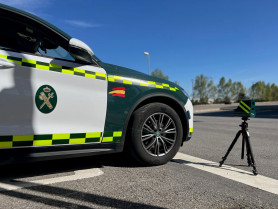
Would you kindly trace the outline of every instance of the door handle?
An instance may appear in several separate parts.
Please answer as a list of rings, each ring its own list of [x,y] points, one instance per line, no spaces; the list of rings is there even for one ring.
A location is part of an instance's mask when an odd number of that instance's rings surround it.
[[[0,57],[0,70],[3,69],[12,68],[16,67],[16,64],[12,62],[10,62],[5,59]]]

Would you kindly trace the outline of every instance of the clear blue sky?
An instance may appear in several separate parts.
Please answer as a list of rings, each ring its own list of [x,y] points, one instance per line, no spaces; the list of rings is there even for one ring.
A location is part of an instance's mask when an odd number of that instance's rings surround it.
[[[151,60],[151,70],[158,68],[162,69],[165,75],[169,75],[170,80],[179,82],[181,86],[191,93],[191,80],[198,75],[203,74],[213,79],[216,85],[222,75],[235,81],[241,81],[247,87],[260,80],[278,84],[278,0],[272,0],[162,0],[30,0],[0,0],[0,2],[28,11],[37,15],[57,26],[72,36],[80,39],[88,44],[102,61],[126,67],[147,73],[147,58],[142,52],[149,51]]]

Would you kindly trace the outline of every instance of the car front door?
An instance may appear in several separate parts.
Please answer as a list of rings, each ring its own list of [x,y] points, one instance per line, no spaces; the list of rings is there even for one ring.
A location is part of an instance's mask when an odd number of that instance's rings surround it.
[[[37,146],[45,146],[101,142],[102,135],[104,128],[107,104],[107,77],[104,69],[96,65],[81,64],[73,59],[68,52],[57,43],[57,48],[52,47],[48,50],[40,44],[38,50],[25,52],[12,47],[2,46],[0,41],[0,148],[7,148]],[[19,38],[25,38],[29,34],[22,32],[15,34]],[[42,39],[46,37],[28,37],[28,39]],[[34,30],[28,27],[25,28],[27,32]],[[13,40],[15,43],[19,40]]]

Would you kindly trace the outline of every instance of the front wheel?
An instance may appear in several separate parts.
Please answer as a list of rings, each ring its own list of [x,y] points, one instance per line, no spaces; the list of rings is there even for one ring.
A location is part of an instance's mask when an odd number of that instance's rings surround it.
[[[134,158],[138,161],[146,165],[159,165],[164,164],[171,160],[175,155],[178,151],[181,145],[182,137],[182,126],[181,121],[177,113],[169,106],[165,104],[159,103],[152,103],[144,106],[138,109],[133,113],[131,129],[131,137],[129,145],[129,151]]]

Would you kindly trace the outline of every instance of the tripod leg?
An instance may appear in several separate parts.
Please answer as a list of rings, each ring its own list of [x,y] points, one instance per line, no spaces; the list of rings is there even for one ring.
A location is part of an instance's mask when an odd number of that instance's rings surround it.
[[[256,166],[252,150],[251,146],[250,139],[248,131],[246,131],[246,147],[248,151],[246,152],[248,152],[248,156],[249,156],[251,163],[252,168],[253,166],[253,174],[255,175],[259,174],[258,173],[256,169]]]
[[[247,152],[246,157],[247,155],[247,160],[248,166],[251,166],[252,164],[250,153],[249,145],[246,141],[246,148]],[[247,141],[247,136],[245,136],[245,140]]]
[[[226,156],[222,157],[222,159],[219,163],[219,167],[221,167],[227,158],[230,152],[234,146],[239,137],[242,132],[241,130],[239,131],[238,132],[235,137],[233,141],[228,149],[228,150],[225,155]]]
[[[244,153],[245,143],[245,139],[243,135],[242,140],[242,146],[241,159],[244,159]]]

